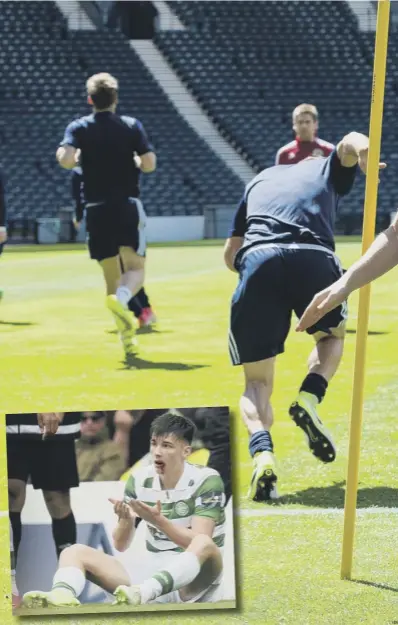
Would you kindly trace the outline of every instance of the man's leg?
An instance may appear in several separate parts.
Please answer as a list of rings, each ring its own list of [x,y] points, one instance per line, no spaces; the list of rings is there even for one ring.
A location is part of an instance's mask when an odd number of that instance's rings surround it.
[[[325,336],[320,333],[315,335],[316,344],[310,355],[308,362],[308,373],[301,386],[297,400],[292,405],[289,412],[293,420],[304,432],[309,448],[315,457],[326,463],[334,461],[336,457],[336,449],[330,434],[321,421],[317,413],[317,407],[323,400],[329,383],[337,370],[343,354],[344,344],[344,326],[337,331],[338,336],[331,335]]]
[[[126,603],[134,605],[139,605],[154,601],[160,597],[174,591],[179,591],[180,596],[183,601],[189,601],[199,595],[218,579],[222,572],[223,565],[221,552],[208,535],[197,535],[191,542],[187,550],[171,558],[165,568],[160,570],[141,584],[136,586],[129,586],[123,585],[115,589],[116,603],[121,604]]]
[[[21,513],[25,502],[26,492],[26,484],[24,481],[17,479],[8,479],[9,505],[9,518],[12,529],[14,557],[15,566],[18,558],[18,551],[21,539],[22,533]]]
[[[315,457],[326,463],[334,461],[336,456],[336,449],[330,434],[321,421],[317,413],[317,407],[323,400],[329,383],[336,372],[340,363],[344,349],[345,327],[347,315],[347,307],[345,303],[329,313],[307,332],[314,337],[316,344],[311,353],[308,362],[308,373],[300,388],[298,398],[291,406],[289,412],[293,420],[304,432],[309,448]],[[297,289],[294,309],[299,318],[315,293],[325,288],[341,276],[342,272],[339,262],[333,254],[322,251],[300,250],[294,254],[292,271],[302,272],[293,276],[293,281]]]
[[[240,408],[244,422],[250,435],[249,451],[253,459],[253,474],[248,496],[257,501],[277,498],[275,486],[276,479],[273,447],[270,431],[273,421],[273,416],[270,400],[273,385],[275,357],[284,351],[284,344],[290,327],[291,309],[289,293],[285,287],[287,280],[284,258],[284,249],[267,248],[248,251],[241,261],[239,284],[232,298],[229,348],[232,365],[244,365],[245,389],[240,401]]]
[[[11,577],[12,599],[12,608],[15,609],[19,607],[21,602],[21,598],[20,597],[19,592],[16,581],[16,561],[14,549],[14,543],[12,526],[10,521],[9,525],[10,541],[10,561]]]
[[[18,549],[20,544],[22,532],[21,515],[26,495],[26,483],[18,479],[8,479],[9,503],[9,511],[10,551],[10,562],[11,574],[12,596],[12,606],[14,610],[20,606],[21,600],[16,581],[16,570]]]
[[[23,598],[23,604],[27,607],[34,607],[63,606],[70,607],[80,605],[78,598],[84,590],[86,579],[96,584],[108,592],[113,593],[118,586],[123,585],[127,586],[130,582],[129,577],[121,563],[114,557],[85,545],[77,544],[63,550],[60,556],[58,569],[54,576],[52,588],[49,592],[31,591],[25,594]]]
[[[140,328],[149,328],[156,324],[157,318],[152,308],[147,294],[144,287],[142,287],[135,296],[134,296],[129,300],[128,305],[129,310],[134,314],[137,319],[139,323]]]
[[[256,501],[272,499],[277,497],[275,486],[276,479],[275,464],[273,453],[273,444],[270,432],[273,423],[273,413],[270,401],[273,388],[275,358],[270,358],[258,362],[244,364],[245,384],[245,390],[240,401],[240,408],[243,419],[250,436],[249,450],[253,460],[254,467],[248,496]]]
[[[43,490],[43,494],[47,508],[52,520],[52,531],[58,559],[64,549],[76,543],[77,536],[76,533],[76,521],[71,507],[69,491],[49,491]]]
[[[108,308],[112,313],[125,351],[126,355],[134,355],[137,350],[137,344],[134,335],[134,322],[125,305],[120,302],[117,295],[119,290],[122,278],[121,267],[118,255],[113,257],[104,259],[99,262],[102,269],[107,289],[107,295],[106,304]]]

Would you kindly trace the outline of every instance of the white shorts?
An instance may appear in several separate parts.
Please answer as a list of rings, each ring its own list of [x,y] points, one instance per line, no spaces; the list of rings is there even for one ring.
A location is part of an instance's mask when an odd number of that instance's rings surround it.
[[[177,604],[203,602],[214,602],[218,601],[219,590],[222,578],[222,573],[219,578],[209,586],[206,587],[191,599],[185,601],[181,599],[179,591],[176,590],[161,596],[149,603],[153,604],[159,604],[172,603]],[[147,552],[145,567],[145,578],[147,579],[163,569],[167,569],[171,559],[178,557],[179,553],[174,552],[152,553]]]

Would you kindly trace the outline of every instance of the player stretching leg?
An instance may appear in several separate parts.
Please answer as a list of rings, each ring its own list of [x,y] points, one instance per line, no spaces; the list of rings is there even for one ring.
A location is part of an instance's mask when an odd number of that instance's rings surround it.
[[[115,603],[137,605],[148,603],[197,602],[205,596],[208,601],[219,583],[223,568],[222,550],[225,536],[224,487],[221,477],[215,470],[187,463],[195,430],[194,424],[184,416],[166,412],[154,420],[151,427],[151,451],[154,462],[148,467],[144,467],[127,481],[123,501],[110,500],[118,517],[118,522],[113,534],[114,548],[119,551],[125,551],[133,539],[138,518],[146,521],[146,563],[149,568],[148,577],[141,584],[131,585],[129,575],[117,558],[83,545],[75,545],[62,552],[50,592],[32,591],[24,594],[23,603],[26,607],[77,606],[87,578],[114,595]]]
[[[340,197],[349,193],[354,183],[357,165],[366,173],[369,138],[357,133],[349,133],[328,158],[310,158],[291,166],[275,166],[261,172],[248,185],[235,217],[231,237],[226,241],[225,260],[228,268],[239,273],[239,282],[232,299],[229,347],[233,365],[244,365],[245,389],[239,405],[250,436],[249,448],[254,465],[249,497],[256,501],[276,498],[276,473],[271,432],[273,416],[270,400],[273,388],[275,359],[284,349],[284,344],[289,331],[292,312],[300,317],[316,293],[331,284],[342,275],[340,263],[334,253],[334,218]],[[317,458],[326,463],[335,460],[336,450],[330,435],[319,419],[317,409],[339,365],[343,351],[347,310],[344,302],[307,330],[316,343],[308,362],[308,373],[289,412],[293,420],[304,432],[310,450]]]
[[[139,171],[149,173],[155,170],[156,158],[142,125],[136,118],[116,115],[118,96],[118,82],[111,74],[103,73],[90,77],[87,82],[88,103],[93,107],[93,114],[75,120],[66,128],[63,140],[57,151],[57,159],[62,168],[73,169],[79,161],[83,171],[85,205],[87,217],[88,244],[91,257],[99,262],[104,276],[107,292],[106,305],[113,314],[124,348],[126,356],[135,355],[137,347],[134,332],[134,323],[128,308],[128,303],[140,290],[144,284],[146,242],[145,235],[146,215],[139,197]],[[120,259],[123,267],[123,273],[120,277]]]

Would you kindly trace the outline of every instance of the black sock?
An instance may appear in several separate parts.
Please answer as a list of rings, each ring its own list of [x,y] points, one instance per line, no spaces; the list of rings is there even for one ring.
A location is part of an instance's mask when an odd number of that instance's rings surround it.
[[[76,543],[76,524],[73,512],[70,513],[70,514],[62,519],[52,519],[52,530],[58,559],[63,549]]]
[[[149,300],[144,288],[140,288],[142,289],[133,297],[132,297],[128,303],[128,307],[131,312],[138,318],[139,318],[143,308],[147,308],[150,307]]]
[[[9,517],[12,528],[13,535],[14,555],[15,561],[16,563],[18,552],[19,547],[21,540],[22,532],[21,513],[19,512],[9,512]]]
[[[317,397],[319,402],[321,402],[325,395],[328,384],[327,380],[321,375],[316,373],[309,373],[304,380],[301,386],[300,391],[304,391],[312,394]]]
[[[251,436],[249,444],[249,451],[252,457],[257,453],[265,451],[273,452],[273,444],[271,436],[269,431],[260,431],[253,434]]]

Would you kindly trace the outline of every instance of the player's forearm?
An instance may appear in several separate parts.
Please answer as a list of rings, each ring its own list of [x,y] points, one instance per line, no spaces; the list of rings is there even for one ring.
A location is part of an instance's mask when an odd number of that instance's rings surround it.
[[[118,445],[125,463],[125,466],[127,466],[129,461],[130,441],[130,433],[131,432],[116,428],[113,439],[114,442]]]
[[[387,230],[380,234],[375,240],[364,255],[355,263],[350,268],[341,279],[343,285],[347,288],[350,293],[373,281],[386,273],[398,264],[398,240],[396,231],[394,226],[390,226]]]
[[[231,237],[225,242],[224,253],[224,261],[228,269],[236,273],[237,271],[234,265],[234,260],[237,253],[241,248],[243,243],[243,237]]]
[[[164,533],[169,539],[171,541],[177,545],[185,549],[189,546],[196,534],[192,530],[188,528],[181,527],[174,524],[165,517],[163,517],[157,525],[158,529]]]
[[[122,552],[126,550],[130,545],[133,539],[135,532],[135,519],[121,519],[113,532],[113,540],[114,546],[117,551]]]
[[[369,146],[369,138],[365,135],[356,132],[352,132],[343,137],[337,148],[340,159],[343,165],[347,167],[351,167],[357,164],[358,158],[362,151],[368,150]]]

